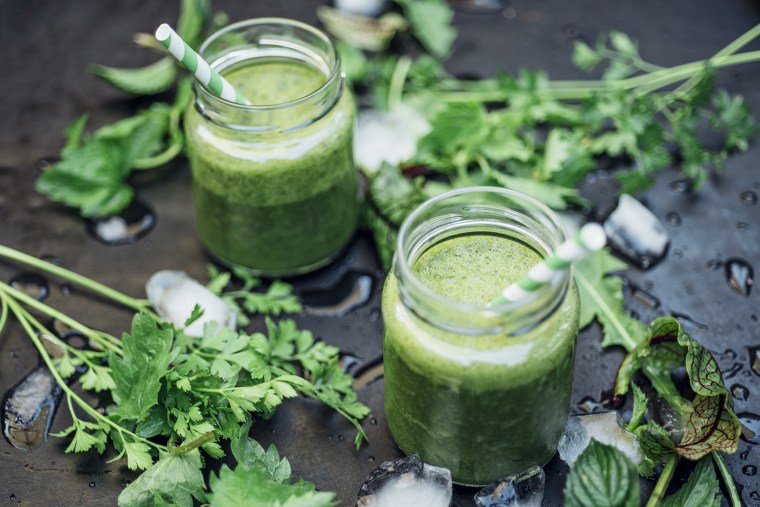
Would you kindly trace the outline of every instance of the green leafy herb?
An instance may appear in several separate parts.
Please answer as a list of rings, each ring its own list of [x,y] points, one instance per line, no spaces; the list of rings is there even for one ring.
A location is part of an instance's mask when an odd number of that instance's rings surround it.
[[[269,480],[279,483],[285,483],[290,480],[291,474],[291,467],[289,461],[285,458],[281,459],[277,450],[273,443],[266,452],[261,445],[255,440],[247,436],[251,424],[247,423],[241,427],[240,436],[236,439],[232,439],[230,446],[233,454],[238,463],[238,467],[242,467],[246,469],[255,469],[264,472],[267,476]]]
[[[564,502],[569,507],[639,507],[639,487],[638,476],[635,465],[623,454],[613,447],[591,440],[586,448],[577,459],[567,478],[564,491]]]
[[[293,293],[293,287],[289,284],[280,280],[273,281],[264,293],[252,290],[260,287],[262,283],[261,279],[253,276],[248,272],[242,269],[233,269],[234,275],[242,281],[242,286],[238,289],[226,290],[232,279],[232,273],[219,271],[215,266],[209,264],[208,268],[210,281],[207,287],[213,292],[221,297],[228,305],[236,310],[238,325],[245,326],[251,322],[247,314],[259,314],[277,316],[283,313],[299,313],[302,309],[301,303]]]
[[[402,7],[405,15],[411,25],[414,34],[427,51],[437,58],[443,58],[448,56],[453,42],[458,34],[451,24],[453,17],[453,11],[446,1],[442,0],[396,0]]]
[[[118,500],[119,507],[128,507],[159,504],[160,502],[181,507],[192,507],[194,498],[204,500],[204,480],[202,472],[202,460],[198,451],[194,450],[184,454],[166,454],[127,486],[120,494]]]
[[[633,350],[644,340],[645,328],[643,324],[629,316],[624,309],[622,290],[622,280],[618,277],[609,275],[627,268],[626,264],[613,257],[606,248],[587,257],[575,265],[575,279],[578,287],[581,303],[580,327],[582,328],[590,324],[595,318],[599,320],[604,332],[602,345],[606,347],[616,345],[621,346],[628,350]]]
[[[675,493],[665,498],[660,505],[664,507],[719,507],[721,504],[721,495],[716,474],[711,460],[707,459],[703,459],[698,462],[696,467],[685,484]]]
[[[266,472],[256,468],[251,469],[239,466],[234,471],[225,465],[221,469],[218,475],[211,474],[209,481],[211,491],[208,495],[209,505],[213,507],[224,507],[240,503],[241,499],[245,499],[245,504],[263,507],[331,507],[337,504],[334,501],[335,493],[327,492],[317,492],[313,484],[305,481],[299,481],[293,484],[282,483],[271,479]]]
[[[93,74],[99,77],[113,86],[123,91],[136,95],[151,95],[167,91],[173,84],[177,75],[175,59],[167,56],[162,58],[154,63],[140,68],[119,68],[102,65],[92,65],[89,70]]]

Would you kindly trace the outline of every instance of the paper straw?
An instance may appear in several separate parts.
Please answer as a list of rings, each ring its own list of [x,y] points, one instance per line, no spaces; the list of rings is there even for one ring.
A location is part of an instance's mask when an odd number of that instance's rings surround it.
[[[156,39],[189,71],[213,94],[228,101],[243,105],[252,105],[249,101],[235,90],[230,83],[217,72],[186,43],[168,24],[164,23],[159,26],[155,33]]]
[[[590,252],[599,250],[606,244],[606,237],[603,227],[596,223],[588,223],[579,230],[575,237],[564,242],[557,249],[546,258],[531,268],[523,278],[508,287],[490,303],[492,306],[521,300],[545,286],[558,274],[568,269],[571,265],[584,257]]]

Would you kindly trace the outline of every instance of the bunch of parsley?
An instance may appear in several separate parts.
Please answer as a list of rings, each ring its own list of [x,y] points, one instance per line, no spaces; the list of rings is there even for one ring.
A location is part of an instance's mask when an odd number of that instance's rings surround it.
[[[115,451],[114,461],[126,456],[129,469],[146,471],[123,492],[118,503],[123,506],[153,504],[192,505],[192,498],[224,506],[226,497],[236,495],[243,487],[247,494],[272,507],[287,499],[309,500],[309,505],[332,505],[333,494],[315,492],[312,484],[301,482],[291,484],[289,464],[280,460],[274,447],[265,453],[247,434],[255,417],[268,417],[284,400],[301,394],[319,400],[350,421],[357,429],[356,446],[366,437],[358,421],[369,412],[352,389],[352,378],[338,366],[339,349],[316,340],[309,331],[299,330],[292,320],[265,321],[267,334],[236,332],[212,322],[205,326],[202,338],[189,338],[182,329],[162,321],[152,312],[149,301],[131,298],[85,277],[1,245],[0,256],[52,274],[139,312],[132,321],[131,331],[118,338],[89,327],[0,281],[0,332],[11,314],[20,323],[64,393],[72,424],[54,436],[71,438],[66,452],[86,452],[93,448],[102,454],[111,446]],[[94,347],[80,350],[60,339],[31,312],[58,319],[90,340]],[[225,467],[209,480],[210,492],[207,496],[203,478],[204,457],[221,458],[226,454],[221,442],[229,441],[239,466],[233,471]],[[82,389],[110,395],[113,401],[103,413],[90,405],[71,387],[77,379]],[[196,307],[185,323],[185,328],[203,315],[202,308]],[[217,272],[213,281],[221,291],[221,281],[231,277]],[[270,312],[282,310],[273,299],[265,305]],[[52,344],[52,350],[44,345],[45,339]]]

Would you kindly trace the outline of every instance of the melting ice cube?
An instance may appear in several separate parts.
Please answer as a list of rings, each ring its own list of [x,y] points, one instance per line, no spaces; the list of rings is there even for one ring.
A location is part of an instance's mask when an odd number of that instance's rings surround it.
[[[203,327],[208,322],[215,321],[233,330],[236,330],[236,312],[225,302],[211,291],[183,272],[163,270],[155,273],[146,284],[146,294],[159,315],[168,322],[172,323],[181,329],[197,304],[204,310],[203,316],[184,329],[187,335],[193,337],[199,337],[203,335]]]
[[[622,452],[636,464],[640,463],[643,458],[635,435],[623,429],[618,422],[618,414],[616,411],[599,413],[577,416],[570,416],[565,431],[558,444],[558,451],[562,460],[572,467],[578,456],[585,450],[591,438],[599,442],[613,446]]]
[[[666,252],[669,241],[669,237],[662,223],[642,204],[634,198],[625,194],[620,197],[617,207],[607,219],[604,224],[604,228],[607,235],[609,244],[618,252],[643,269],[647,269],[659,261]]]
[[[410,106],[401,103],[389,111],[368,111],[360,113],[355,134],[354,151],[354,157],[357,165],[375,173],[386,162],[395,165],[410,159],[416,154],[417,140],[430,131],[430,126],[424,116]]]
[[[477,507],[540,507],[544,496],[545,474],[541,467],[535,465],[524,471],[510,476],[502,481],[493,483],[479,491],[474,498]]]
[[[449,507],[452,496],[452,484],[450,470],[433,466],[423,463],[416,454],[397,460],[383,463],[369,475],[367,479],[361,487],[358,494],[357,507]]]

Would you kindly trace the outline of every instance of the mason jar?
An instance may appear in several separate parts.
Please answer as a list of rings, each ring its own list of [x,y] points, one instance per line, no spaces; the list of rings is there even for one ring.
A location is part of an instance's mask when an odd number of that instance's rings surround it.
[[[319,30],[297,21],[274,18],[261,18],[235,23],[213,34],[199,49],[200,55],[254,105],[248,106],[236,104],[216,96],[196,81],[194,102],[189,106],[185,119],[188,154],[192,173],[195,216],[198,235],[209,252],[223,263],[244,268],[254,273],[274,276],[291,275],[311,271],[330,262],[350,240],[356,227],[358,208],[357,174],[352,160],[352,142],[355,108],[353,98],[344,85],[339,54],[330,39]]]
[[[579,299],[570,270],[521,301],[490,306],[489,302],[562,243],[566,236],[554,212],[528,195],[499,188],[477,187],[451,191],[425,202],[406,218],[400,230],[394,264],[383,289],[382,310],[384,325],[385,412],[393,438],[406,454],[418,453],[426,463],[449,468],[456,483],[480,487],[535,465],[543,466],[553,456],[567,420],[572,383],[575,343],[579,321]]]

